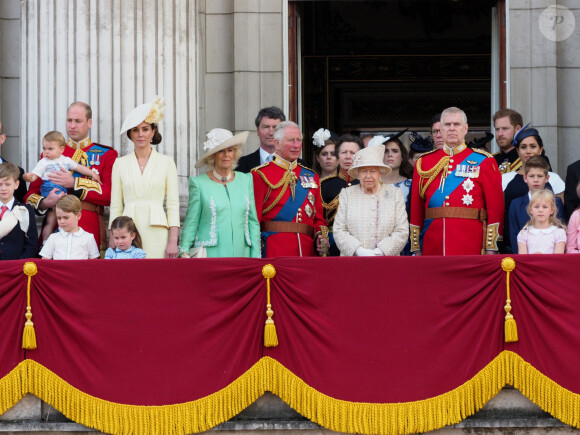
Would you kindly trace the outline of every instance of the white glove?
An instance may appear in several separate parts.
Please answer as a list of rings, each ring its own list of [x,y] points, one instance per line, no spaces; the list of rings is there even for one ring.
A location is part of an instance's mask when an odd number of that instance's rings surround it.
[[[361,256],[359,257],[368,256],[374,256],[375,254],[373,250],[364,248],[363,247],[359,247],[355,252],[356,256]]]
[[[381,249],[377,247],[373,251],[375,256],[382,256],[384,255]]]

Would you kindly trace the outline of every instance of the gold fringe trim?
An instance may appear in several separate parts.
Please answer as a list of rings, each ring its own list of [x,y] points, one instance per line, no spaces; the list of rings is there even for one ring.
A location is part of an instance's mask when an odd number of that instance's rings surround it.
[[[69,384],[47,368],[32,360],[26,360],[20,364],[26,369],[30,387],[28,391],[55,408],[74,421],[88,427],[112,434],[126,433],[139,434],[177,434],[196,433],[206,431],[232,418],[258,399],[265,391],[262,386],[264,361],[260,360],[246,372],[226,387],[208,396],[193,401],[177,404],[158,406],[143,406],[114,403],[86,394]]]
[[[541,373],[518,355],[510,351],[503,351],[471,379],[453,390],[438,396],[418,401],[398,403],[372,403],[350,402],[332,398],[312,388],[277,361],[266,357],[270,361],[265,367],[268,371],[264,376],[271,381],[269,390],[280,397],[299,413],[325,428],[338,432],[374,434],[404,434],[431,431],[459,422],[478,411],[507,384],[513,385],[534,403],[560,421],[580,429],[580,394],[576,394],[559,385]]]
[[[525,396],[542,409],[564,423],[574,427],[580,430],[580,394],[577,394],[563,387],[543,374],[520,356],[510,351],[503,351],[509,361],[510,365],[507,375],[511,375],[510,379],[506,379],[506,383],[512,385],[517,389]]]
[[[269,364],[265,367],[270,371],[264,375],[270,379],[271,392],[277,395],[303,416],[328,429],[339,432],[371,434],[405,434],[429,431],[460,422],[480,409],[504,387],[505,358],[500,354],[470,380],[453,390],[435,397],[418,401],[398,403],[373,403],[351,402],[332,398],[312,388],[277,361],[269,358]]]
[[[26,369],[25,362],[21,362],[9,373],[7,375],[0,379],[0,415],[3,414],[15,405],[26,395],[27,389],[25,384],[28,378]]]
[[[333,398],[314,389],[280,363],[269,357],[263,357],[246,372],[225,388],[198,400],[177,404],[158,406],[139,406],[114,403],[91,396],[75,388],[51,371],[35,361],[25,360],[0,381],[0,414],[16,404],[26,393],[31,393],[53,406],[75,422],[109,433],[163,434],[178,433],[195,433],[208,430],[232,418],[268,391],[277,395],[303,416],[330,430],[350,433],[403,434],[429,431],[460,422],[480,409],[507,384],[513,385],[534,403],[564,423],[580,429],[580,395],[566,389],[544,375],[514,352],[503,351],[469,381],[446,393],[423,400],[399,403],[374,403],[350,402]]]

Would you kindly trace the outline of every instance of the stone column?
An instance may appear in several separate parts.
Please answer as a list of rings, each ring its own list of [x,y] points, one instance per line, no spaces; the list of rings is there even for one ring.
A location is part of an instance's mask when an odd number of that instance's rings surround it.
[[[120,128],[125,117],[132,108],[152,99],[154,95],[163,95],[167,103],[164,121],[159,125],[164,141],[158,146],[159,151],[175,159],[181,183],[180,190],[182,196],[187,197],[187,176],[191,173],[196,157],[194,150],[197,127],[197,42],[196,3],[188,0],[56,0],[49,2],[41,0],[22,0],[21,39],[23,81],[21,91],[22,109],[21,138],[26,167],[32,167],[40,154],[42,135],[51,130],[65,131],[66,110],[71,101],[80,100],[89,103],[93,110],[93,127],[90,135],[94,141],[112,146],[123,155],[133,149],[126,136],[119,136]]]
[[[580,41],[577,28],[574,35],[563,41],[558,42],[548,39],[541,30],[540,17],[547,7],[555,3],[550,0],[537,0],[533,2],[526,0],[510,0],[509,22],[510,28],[510,91],[511,102],[510,107],[522,113],[525,123],[531,122],[539,130],[554,171],[564,176],[567,165],[580,158],[580,150],[577,144],[580,133],[580,119],[577,115],[580,107]],[[580,5],[573,0],[556,2],[569,8],[575,16],[576,26],[580,25]]]
[[[201,50],[203,61],[203,101],[200,117],[205,128],[199,132],[200,149],[206,131],[217,127],[226,128],[237,132],[245,130],[256,131],[254,120],[260,108],[274,105],[282,107],[284,99],[282,38],[283,32],[283,0],[230,0],[222,1],[206,0],[203,9],[200,9],[203,44]],[[259,144],[255,134],[251,134],[244,153],[248,153],[255,150]]]
[[[1,130],[8,135],[1,151],[4,158],[16,164],[21,164],[21,156],[19,130],[20,120],[20,88],[21,84],[20,73],[20,0],[1,0],[0,5],[0,117],[3,125]]]

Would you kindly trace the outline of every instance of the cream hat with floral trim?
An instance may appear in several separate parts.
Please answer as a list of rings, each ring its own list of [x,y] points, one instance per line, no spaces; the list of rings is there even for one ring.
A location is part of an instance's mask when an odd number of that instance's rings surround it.
[[[369,146],[358,151],[354,156],[352,165],[348,172],[351,177],[358,178],[358,169],[364,167],[378,167],[382,175],[387,175],[391,172],[391,168],[384,163],[383,160],[385,152],[385,145],[375,145],[373,146]]]
[[[196,162],[195,167],[199,168],[205,165],[209,157],[218,152],[231,147],[237,147],[241,148],[247,140],[249,133],[249,131],[242,132],[234,136],[232,132],[228,130],[219,128],[215,128],[208,132],[206,136],[208,140],[204,143],[204,149],[208,151]]]
[[[163,97],[155,96],[151,102],[143,104],[134,108],[128,115],[124,122],[120,133],[121,135],[132,128],[137,126],[143,122],[146,122],[152,124],[158,124],[164,117],[165,103]]]

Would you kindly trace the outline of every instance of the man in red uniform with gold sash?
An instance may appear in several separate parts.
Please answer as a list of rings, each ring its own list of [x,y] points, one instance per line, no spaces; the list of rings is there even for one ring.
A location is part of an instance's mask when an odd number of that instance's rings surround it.
[[[297,161],[302,149],[302,135],[298,125],[290,121],[286,121],[277,125],[274,133],[276,149],[273,161],[252,170],[257,214],[261,225],[262,256],[266,258],[281,256],[315,256],[315,248],[321,254],[325,253],[328,247],[327,229],[322,206],[318,176],[312,170],[301,165]]]
[[[478,255],[484,252],[490,254],[497,253],[503,227],[504,204],[500,173],[497,164],[491,154],[481,150],[468,148],[464,140],[468,130],[467,118],[463,111],[455,107],[450,107],[441,113],[441,127],[445,144],[443,149],[433,151],[422,156],[417,162],[414,173],[412,187],[410,228],[411,232],[411,251],[417,255]],[[421,235],[423,244],[421,249],[420,241]]]
[[[79,222],[79,226],[88,232],[93,234],[98,246],[106,250],[106,229],[103,216],[104,206],[110,205],[112,167],[118,154],[113,148],[92,142],[89,136],[89,130],[92,125],[92,110],[88,104],[81,102],[74,102],[69,107],[67,113],[66,129],[69,137],[63,155],[68,157],[98,173],[101,179],[101,183],[64,170],[49,175],[50,180],[68,189],[68,193],[77,196],[82,202],[82,216]],[[46,197],[40,196],[41,178],[31,184],[25,199],[26,203],[31,204],[39,214],[44,214],[47,209],[53,208],[56,202],[65,193],[55,194],[56,188]]]

